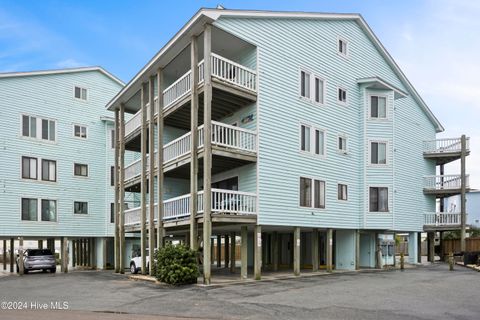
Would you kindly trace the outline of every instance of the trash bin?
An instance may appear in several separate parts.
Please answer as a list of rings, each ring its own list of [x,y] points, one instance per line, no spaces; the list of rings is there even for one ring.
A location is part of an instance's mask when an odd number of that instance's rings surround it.
[[[472,264],[477,264],[479,255],[479,252],[465,252],[464,255],[464,263],[465,265]]]

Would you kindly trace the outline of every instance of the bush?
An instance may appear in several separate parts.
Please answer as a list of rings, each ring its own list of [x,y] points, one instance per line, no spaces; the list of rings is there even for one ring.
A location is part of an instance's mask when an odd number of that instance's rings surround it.
[[[157,251],[156,255],[156,268],[155,273],[158,280],[166,283],[176,285],[196,283],[199,272],[197,261],[197,253],[194,251],[183,245],[178,245],[174,246],[170,244]]]

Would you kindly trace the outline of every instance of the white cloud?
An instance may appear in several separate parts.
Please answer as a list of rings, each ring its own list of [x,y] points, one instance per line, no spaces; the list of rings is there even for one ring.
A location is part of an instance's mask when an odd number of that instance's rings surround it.
[[[62,60],[56,63],[56,67],[61,68],[73,68],[83,66],[85,66],[86,65],[72,58],[67,58],[69,59]]]

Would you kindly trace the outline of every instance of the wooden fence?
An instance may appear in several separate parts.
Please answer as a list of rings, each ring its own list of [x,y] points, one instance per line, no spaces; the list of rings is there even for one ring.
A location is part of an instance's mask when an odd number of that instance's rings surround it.
[[[456,252],[460,252],[460,242],[459,238],[454,240],[443,240],[443,251],[446,255],[447,254],[451,252],[455,253]],[[467,238],[466,241],[466,251],[469,252],[476,251],[480,251],[480,237],[477,237],[473,238]]]

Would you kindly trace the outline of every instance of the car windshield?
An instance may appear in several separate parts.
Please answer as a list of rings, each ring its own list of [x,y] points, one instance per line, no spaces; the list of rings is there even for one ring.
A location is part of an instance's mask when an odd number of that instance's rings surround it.
[[[39,256],[52,255],[52,252],[50,250],[46,249],[36,249],[34,250],[29,250],[28,253],[29,256]]]

